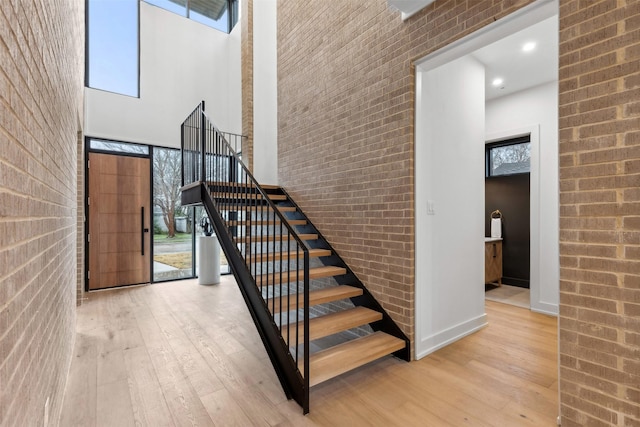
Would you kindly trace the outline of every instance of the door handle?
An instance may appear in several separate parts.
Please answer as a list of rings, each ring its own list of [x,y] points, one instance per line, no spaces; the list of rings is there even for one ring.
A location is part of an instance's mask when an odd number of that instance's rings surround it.
[[[145,238],[144,233],[148,232],[149,230],[150,229],[144,227],[144,212],[145,210],[143,205],[141,208],[141,255],[144,256],[145,254]]]

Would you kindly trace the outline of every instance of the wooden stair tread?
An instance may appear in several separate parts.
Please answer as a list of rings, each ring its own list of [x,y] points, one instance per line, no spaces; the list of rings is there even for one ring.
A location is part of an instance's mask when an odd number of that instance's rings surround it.
[[[230,206],[220,206],[218,210],[225,211],[239,212],[250,211],[263,211],[268,214],[270,208],[266,206],[262,205],[263,206],[257,206],[253,205],[251,206],[241,205],[236,207]],[[276,208],[281,212],[294,212],[297,210],[295,206],[277,206],[276,204]]]
[[[298,271],[282,272],[283,273],[268,274],[256,277],[256,286],[262,286],[267,284],[271,285],[283,283],[295,282],[297,278],[300,282],[304,280],[304,270],[296,270]],[[341,267],[329,266],[322,267],[309,268],[309,279],[315,279],[336,276],[346,274],[346,269]]]
[[[303,258],[305,253],[301,250],[300,251],[278,252],[261,253],[251,254],[250,258],[247,259],[248,263],[259,263],[266,262],[279,261],[288,259]],[[331,250],[327,249],[309,249],[309,258],[330,256],[332,254]]]
[[[309,324],[309,341],[321,338],[353,328],[381,320],[383,316],[380,312],[364,307],[356,307],[354,308],[332,313],[310,319]],[[304,322],[297,323],[298,337],[298,342],[303,344],[304,338]],[[294,337],[297,325],[293,324],[289,327]],[[284,331],[286,325],[283,329],[283,335],[286,335]]]
[[[281,223],[281,220],[277,219],[263,220],[265,221],[257,220],[253,220],[249,221],[243,220],[233,220],[227,221],[227,226],[245,226],[249,225],[256,226],[271,226],[276,225]],[[287,219],[286,222],[290,225],[306,225],[308,221],[301,219]]]
[[[363,290],[359,288],[347,285],[339,285],[309,292],[309,304],[312,306],[348,298],[359,296],[363,294]],[[271,298],[267,300],[268,307],[274,311],[274,313],[282,312],[304,307],[304,294],[292,294],[287,296],[276,297],[275,304]],[[296,306],[296,298],[298,302]]]
[[[405,347],[405,341],[380,331],[318,352],[309,356],[310,386],[316,385],[382,357],[388,355]]]
[[[243,183],[231,182],[207,181],[207,186],[225,187],[236,188],[254,188],[254,184]],[[280,186],[276,185],[266,184],[260,184],[261,187],[266,190],[279,190]]]
[[[248,193],[232,193],[234,192],[224,193],[216,192],[211,194],[212,198],[217,199],[242,200],[262,200],[263,198],[262,194]],[[287,200],[287,196],[279,194],[267,194],[268,198],[273,201],[282,201]]]
[[[265,235],[259,236],[239,238],[239,243],[243,243],[241,240],[245,240],[244,244],[245,243],[254,242],[258,242],[279,241],[296,240],[292,234],[286,235]],[[302,240],[318,240],[318,234],[306,234],[298,234],[298,237]]]

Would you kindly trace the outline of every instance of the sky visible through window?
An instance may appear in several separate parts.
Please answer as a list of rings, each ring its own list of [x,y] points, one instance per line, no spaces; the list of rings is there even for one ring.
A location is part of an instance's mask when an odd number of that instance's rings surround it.
[[[135,97],[139,97],[139,0],[88,0],[88,15],[87,38],[88,50],[87,73],[87,86],[94,88]],[[191,19],[224,32],[229,32],[228,2],[224,0],[192,1],[187,12],[187,0],[146,0],[146,2],[180,15]]]
[[[94,88],[136,97],[139,95],[138,36],[138,0],[88,0],[88,7],[88,82],[88,86]]]

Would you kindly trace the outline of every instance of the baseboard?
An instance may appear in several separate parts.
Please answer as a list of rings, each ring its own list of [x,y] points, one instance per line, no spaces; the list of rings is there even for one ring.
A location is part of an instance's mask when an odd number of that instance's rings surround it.
[[[487,318],[486,314],[482,314],[482,315],[468,320],[462,323],[445,330],[432,335],[431,336],[420,340],[420,348],[425,350],[420,350],[416,349],[416,360],[420,359],[435,351],[448,345],[487,326]]]
[[[531,311],[539,313],[558,317],[559,309],[557,304],[546,303],[544,302],[536,302],[532,301],[530,309]]]

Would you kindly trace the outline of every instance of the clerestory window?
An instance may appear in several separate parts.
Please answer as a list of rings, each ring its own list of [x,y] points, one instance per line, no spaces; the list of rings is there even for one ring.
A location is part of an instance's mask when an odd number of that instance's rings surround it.
[[[188,18],[226,33],[230,33],[238,20],[238,0],[143,0],[149,3]]]
[[[139,97],[139,0],[87,0],[86,7],[86,77],[85,86],[134,97]]]

